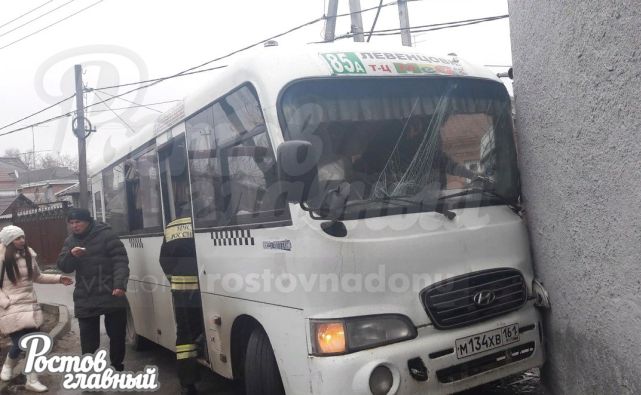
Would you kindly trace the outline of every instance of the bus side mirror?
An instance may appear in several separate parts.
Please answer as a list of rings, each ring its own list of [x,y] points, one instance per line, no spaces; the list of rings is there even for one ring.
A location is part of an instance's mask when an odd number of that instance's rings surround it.
[[[317,159],[314,154],[312,145],[309,141],[296,140],[285,142],[278,146],[277,151],[277,165],[279,182],[281,190],[281,194],[284,194],[286,201],[292,203],[301,203],[305,202],[318,191],[318,174]]]

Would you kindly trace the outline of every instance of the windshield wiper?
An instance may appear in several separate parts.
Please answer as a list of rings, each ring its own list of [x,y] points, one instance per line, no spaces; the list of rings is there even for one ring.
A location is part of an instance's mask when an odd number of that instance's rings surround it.
[[[483,189],[477,188],[469,189],[463,191],[442,196],[437,199],[440,201],[445,200],[451,198],[469,195],[472,194],[486,194],[495,197],[505,204],[513,211],[517,214],[521,215],[523,212],[523,208],[517,203],[508,199],[502,195],[492,190]]]
[[[373,203],[385,203],[394,204],[398,206],[403,206],[402,202],[403,203],[414,205],[421,207],[425,206],[422,201],[417,201],[405,198],[408,196],[384,196],[386,197],[365,200],[361,200],[349,202],[345,205],[345,209],[352,207],[362,205],[369,205]],[[449,210],[442,204],[438,204],[434,207],[434,211],[439,213],[445,216],[451,221],[457,214]]]

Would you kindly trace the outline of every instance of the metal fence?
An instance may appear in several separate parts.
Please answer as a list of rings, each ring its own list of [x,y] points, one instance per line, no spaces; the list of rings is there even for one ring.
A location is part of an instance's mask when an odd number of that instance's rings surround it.
[[[41,267],[54,264],[68,234],[68,230],[66,220],[66,216],[70,206],[68,202],[58,202],[54,203],[39,205],[37,208],[14,212],[12,216],[12,223],[17,226],[21,227],[25,233],[28,245],[38,254],[38,261]]]

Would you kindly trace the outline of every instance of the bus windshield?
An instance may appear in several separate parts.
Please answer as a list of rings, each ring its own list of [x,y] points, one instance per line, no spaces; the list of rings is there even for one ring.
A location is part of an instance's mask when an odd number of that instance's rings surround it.
[[[279,111],[286,140],[305,140],[311,142],[317,159],[320,193],[314,197],[319,208],[328,193],[341,189],[345,195],[343,218],[387,215],[399,212],[434,210],[450,196],[468,190],[485,190],[489,193],[463,193],[447,204],[455,208],[515,202],[518,198],[519,186],[509,95],[499,82],[478,79],[451,77],[430,77],[426,78],[346,79],[341,78],[305,80],[290,85],[282,94]]]

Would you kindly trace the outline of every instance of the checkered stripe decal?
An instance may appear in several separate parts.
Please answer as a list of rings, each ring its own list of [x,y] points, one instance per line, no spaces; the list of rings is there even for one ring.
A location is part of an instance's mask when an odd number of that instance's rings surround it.
[[[129,238],[128,240],[131,248],[144,248],[143,245],[142,239],[140,238]]]
[[[251,234],[250,229],[245,230],[215,231],[211,233],[211,238],[214,242],[214,246],[255,246],[255,241]]]

